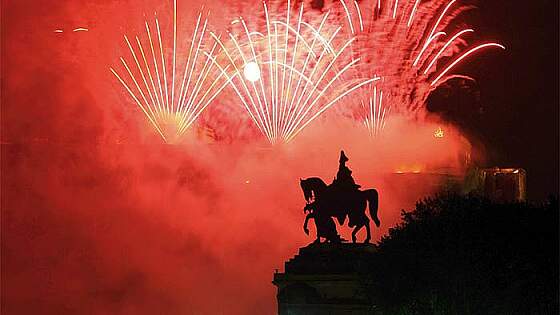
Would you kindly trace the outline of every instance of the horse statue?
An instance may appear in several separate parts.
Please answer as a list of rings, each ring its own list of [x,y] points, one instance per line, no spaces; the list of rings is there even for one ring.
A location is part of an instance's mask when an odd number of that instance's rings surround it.
[[[378,228],[380,225],[380,221],[377,215],[378,209],[378,193],[376,189],[358,190],[360,189],[342,191],[333,184],[328,185],[321,179],[317,177],[310,177],[312,178],[300,179],[300,185],[303,191],[304,197],[307,203],[306,209],[313,209],[314,216],[319,238],[319,234],[328,235],[327,240],[332,242],[337,240],[332,233],[333,226],[326,218],[335,217],[341,225],[343,225],[347,215],[349,220],[348,227],[354,227],[352,234],[352,242],[356,244],[356,234],[365,226],[367,235],[363,243],[369,243],[371,239],[370,220],[364,211],[369,204],[369,215]],[[306,218],[306,222],[304,228],[306,230],[308,218]],[[321,218],[319,221],[317,217]]]

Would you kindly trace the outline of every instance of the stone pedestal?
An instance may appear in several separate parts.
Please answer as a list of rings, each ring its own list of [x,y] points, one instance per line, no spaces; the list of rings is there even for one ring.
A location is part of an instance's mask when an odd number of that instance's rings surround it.
[[[365,285],[366,281],[363,273],[371,262],[376,247],[369,244],[312,244],[299,250],[299,254],[285,263],[285,273],[275,273],[273,282],[277,287],[278,314],[282,315],[293,314],[373,314],[373,305],[367,298]]]

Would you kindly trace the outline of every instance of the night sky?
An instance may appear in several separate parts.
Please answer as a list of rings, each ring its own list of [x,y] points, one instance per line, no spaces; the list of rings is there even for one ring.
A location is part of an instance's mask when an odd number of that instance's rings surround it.
[[[474,143],[480,143],[485,148],[486,166],[521,167],[527,169],[528,197],[535,200],[541,200],[551,194],[558,194],[558,180],[559,109],[558,94],[558,1],[536,1],[528,3],[505,1],[482,1],[477,5],[479,9],[471,12],[475,27],[488,37],[499,39],[507,48],[506,53],[490,53],[479,56],[478,60],[463,67],[469,73],[477,79],[475,88],[479,90],[478,100],[469,93],[454,92],[451,101],[439,99],[440,105],[432,105],[458,124],[470,135]],[[453,102],[468,107],[449,109],[446,105]]]

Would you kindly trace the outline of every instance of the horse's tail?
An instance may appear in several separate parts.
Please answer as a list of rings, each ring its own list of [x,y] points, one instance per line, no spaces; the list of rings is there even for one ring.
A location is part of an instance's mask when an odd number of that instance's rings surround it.
[[[377,190],[373,189],[370,189],[366,191],[366,198],[368,202],[368,204],[370,216],[378,228],[380,225],[380,221],[377,214],[378,214],[378,194]]]

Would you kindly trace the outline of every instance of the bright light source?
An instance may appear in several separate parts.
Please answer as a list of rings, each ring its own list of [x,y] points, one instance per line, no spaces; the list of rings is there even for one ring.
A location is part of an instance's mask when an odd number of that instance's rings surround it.
[[[247,80],[251,82],[255,82],[260,79],[260,70],[258,64],[255,62],[249,62],[245,64],[244,69],[244,76]]]

